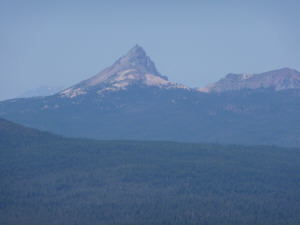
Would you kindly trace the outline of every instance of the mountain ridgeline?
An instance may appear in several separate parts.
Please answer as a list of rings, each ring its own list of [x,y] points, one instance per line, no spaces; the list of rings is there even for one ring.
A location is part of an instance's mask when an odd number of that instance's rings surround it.
[[[251,89],[268,88],[272,89],[276,91],[291,89],[300,89],[300,74],[298,71],[287,68],[276,70],[259,74],[229,74],[224,78],[217,82],[209,85],[203,88],[197,90],[210,93],[213,92],[223,92],[236,90]]]
[[[112,65],[93,77],[51,96],[7,100],[0,103],[0,117],[31,127],[73,137],[82,137],[106,140],[116,139],[123,140],[163,140],[189,142],[248,144],[263,144],[285,146],[300,146],[300,138],[298,134],[300,129],[300,83],[299,72],[286,68],[261,74],[229,74],[218,82],[201,89],[192,88],[170,81],[158,72],[154,64],[142,48],[137,45]]]

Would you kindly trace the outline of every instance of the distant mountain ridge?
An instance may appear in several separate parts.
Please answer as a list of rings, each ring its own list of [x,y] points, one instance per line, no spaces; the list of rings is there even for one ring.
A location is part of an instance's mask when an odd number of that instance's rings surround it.
[[[19,95],[18,98],[25,98],[32,97],[43,96],[47,96],[55,94],[65,89],[65,87],[61,86],[58,87],[54,86],[43,85],[33,90],[29,90]]]
[[[224,78],[217,82],[209,85],[203,88],[198,89],[198,90],[209,93],[210,92],[220,92],[236,90],[249,89],[267,88],[271,88],[277,91],[289,89],[300,89],[300,73],[295,70],[287,68],[283,68],[281,69],[272,71],[259,74],[229,74]]]
[[[0,102],[0,117],[31,127],[67,136],[80,137],[108,140],[114,139],[125,140],[161,140],[191,142],[204,142],[240,144],[272,144],[284,146],[300,146],[300,138],[298,134],[300,129],[300,91],[298,83],[298,72],[287,68],[256,75],[230,74],[206,89],[193,89],[177,83],[172,82],[158,72],[154,64],[141,47],[136,45],[124,56],[98,74],[67,89],[51,96],[22,99],[14,99]]]

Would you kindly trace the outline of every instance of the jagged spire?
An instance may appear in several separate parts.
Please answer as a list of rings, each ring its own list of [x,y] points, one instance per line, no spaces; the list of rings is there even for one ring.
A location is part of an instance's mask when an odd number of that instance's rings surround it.
[[[146,53],[142,47],[136,44],[132,49],[130,49],[126,55],[133,57],[138,56],[142,57],[146,57]]]
[[[105,69],[98,74],[93,77],[82,82],[70,88],[73,90],[79,90],[85,89],[89,87],[97,85],[103,86],[111,86],[115,85],[115,87],[122,85],[127,85],[135,83],[137,84],[141,82],[144,83],[149,80],[149,75],[151,75],[152,83],[158,84],[162,83],[167,84],[169,79],[165,76],[162,76],[156,69],[155,65],[147,55],[143,48],[136,44],[136,45],[127,52],[127,54],[122,57],[118,60],[111,66]],[[154,83],[153,79],[157,79]]]

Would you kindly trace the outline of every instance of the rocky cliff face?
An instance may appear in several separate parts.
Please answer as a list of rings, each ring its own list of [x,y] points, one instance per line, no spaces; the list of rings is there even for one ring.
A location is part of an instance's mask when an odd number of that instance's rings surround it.
[[[201,91],[209,93],[212,92],[221,92],[235,90],[250,89],[267,88],[271,88],[277,91],[288,89],[300,89],[300,73],[295,70],[287,68],[276,70],[259,74],[229,74],[224,78],[217,82],[209,85],[203,88],[197,89]]]

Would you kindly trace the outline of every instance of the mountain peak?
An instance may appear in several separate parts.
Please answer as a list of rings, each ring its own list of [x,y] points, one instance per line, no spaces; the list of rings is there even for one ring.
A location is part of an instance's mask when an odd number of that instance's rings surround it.
[[[149,57],[147,57],[146,53],[143,48],[137,45],[136,45],[131,49],[130,49],[126,55],[119,59],[116,63],[124,63],[122,64],[128,63],[132,65],[133,66],[141,64],[144,65],[148,63],[146,62],[150,60]]]
[[[136,44],[132,49],[130,49],[126,55],[127,57],[132,58],[144,58],[148,57],[146,55],[146,53],[142,47]]]
[[[113,66],[120,69],[120,70],[129,69],[133,68],[138,70],[140,73],[145,74],[149,73],[167,80],[167,77],[162,76],[157,70],[154,63],[146,53],[143,48],[139,46],[136,44],[133,48],[129,50],[127,54],[119,59]]]
[[[131,86],[136,85],[141,87],[150,86],[155,86],[161,88],[182,88],[189,89],[183,85],[177,84],[178,83],[169,82],[167,77],[160,74],[157,70],[154,63],[146,53],[142,47],[136,45],[126,53],[127,54],[122,57],[118,60],[111,66],[105,69],[93,77],[82,82],[60,93],[62,96],[73,97],[95,91],[99,94],[106,90],[112,91],[128,89]]]

